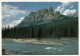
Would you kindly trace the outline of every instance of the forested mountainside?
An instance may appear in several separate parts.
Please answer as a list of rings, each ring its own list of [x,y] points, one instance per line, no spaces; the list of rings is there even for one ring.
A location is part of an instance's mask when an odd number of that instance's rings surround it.
[[[37,12],[32,12],[28,15],[30,16],[26,16],[23,21],[20,21],[22,22],[13,28],[9,28],[11,27],[6,28],[6,27],[2,29],[2,37],[5,38],[39,38],[43,37],[48,38],[53,38],[68,37],[78,37],[78,17],[68,16],[66,16],[59,13],[61,12],[56,11],[55,12],[51,6],[49,9],[49,10],[45,8],[40,10],[35,11]]]

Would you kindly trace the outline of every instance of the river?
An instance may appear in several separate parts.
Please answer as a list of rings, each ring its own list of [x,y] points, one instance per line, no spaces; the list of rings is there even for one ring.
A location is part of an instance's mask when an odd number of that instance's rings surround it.
[[[21,55],[78,55],[78,39],[76,38],[72,39],[74,38],[67,38],[69,39],[65,38],[67,39],[64,38],[60,40],[48,39],[42,39],[42,41],[53,41],[65,44],[63,45],[47,45],[35,44],[31,44],[23,43],[15,42],[8,40],[10,41],[6,40],[2,40],[2,48],[3,48],[8,52],[14,53],[14,52]],[[62,40],[62,41],[61,42],[61,40]]]

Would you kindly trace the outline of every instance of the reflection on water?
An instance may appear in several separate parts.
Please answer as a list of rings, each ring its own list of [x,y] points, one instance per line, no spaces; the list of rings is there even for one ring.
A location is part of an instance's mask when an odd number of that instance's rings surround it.
[[[30,55],[71,55],[69,54],[73,55],[76,54],[77,56],[78,52],[78,39],[69,39],[68,41],[64,41],[64,39],[59,40],[47,39],[42,39],[45,41],[53,41],[63,43],[67,45],[41,45],[33,44],[21,43],[9,41],[7,40],[3,40],[2,43],[2,49],[3,47],[6,51],[14,53],[14,52],[19,54]],[[65,40],[66,40],[66,39],[65,38]]]

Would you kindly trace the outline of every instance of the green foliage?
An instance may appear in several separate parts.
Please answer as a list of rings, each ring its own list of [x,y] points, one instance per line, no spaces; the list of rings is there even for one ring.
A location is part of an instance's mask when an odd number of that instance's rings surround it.
[[[55,24],[53,26],[45,27],[20,27],[18,28],[19,27],[10,28],[9,25],[7,29],[6,27],[2,29],[2,38],[39,38],[44,37],[49,38],[50,37],[54,38],[67,37],[78,37],[78,18],[77,17],[74,19],[68,19],[68,20],[57,23],[53,23]],[[66,17],[65,19],[67,19]]]

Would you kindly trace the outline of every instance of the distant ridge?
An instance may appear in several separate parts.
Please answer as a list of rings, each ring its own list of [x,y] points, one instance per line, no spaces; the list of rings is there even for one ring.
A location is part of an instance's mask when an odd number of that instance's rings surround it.
[[[42,27],[47,26],[51,26],[56,23],[61,23],[62,22],[71,20],[73,17],[75,20],[75,17],[66,16],[61,14],[59,13],[61,12],[56,11],[55,12],[51,6],[49,9],[49,10],[45,8],[40,10],[35,11],[37,12],[32,12],[28,15],[30,16],[26,16],[23,21],[19,24],[18,23],[17,27],[24,27],[28,26],[26,27],[35,26],[33,27],[40,26]],[[76,13],[76,15],[77,15],[77,14]]]

